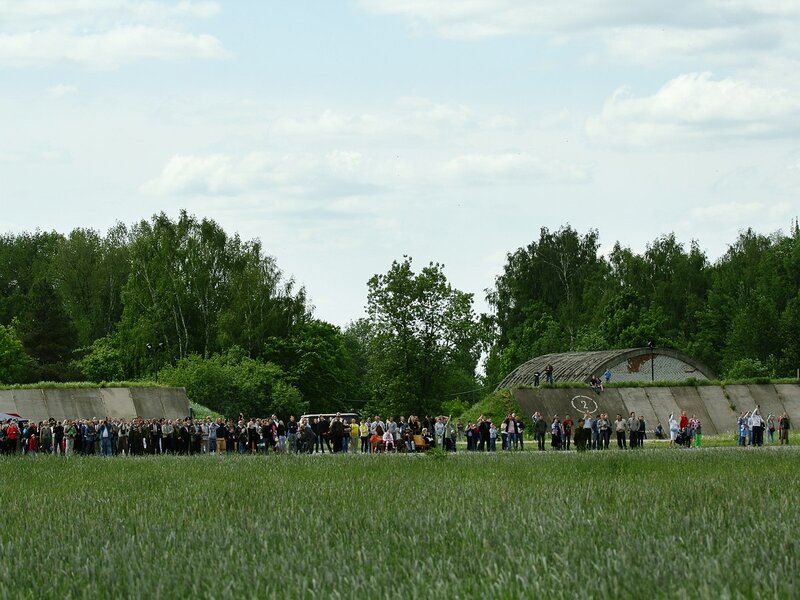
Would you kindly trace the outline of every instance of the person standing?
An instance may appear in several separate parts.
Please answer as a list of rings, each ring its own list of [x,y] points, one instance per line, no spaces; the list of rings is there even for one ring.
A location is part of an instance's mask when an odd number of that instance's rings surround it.
[[[12,419],[6,429],[6,434],[7,446],[10,454],[16,454],[19,450],[20,431],[17,422]]]
[[[209,420],[207,424],[207,430],[208,440],[207,453],[211,455],[216,454],[217,446],[218,439],[217,434],[218,425],[216,421]]]
[[[751,416],[752,422],[752,444],[759,447],[763,445],[763,439],[764,421],[758,411],[758,406],[753,412]]]
[[[626,439],[627,425],[626,421],[622,418],[621,414],[617,414],[615,419],[614,426],[617,438],[618,448],[623,450],[627,449]]]
[[[639,416],[638,420],[639,424],[639,428],[637,434],[637,447],[642,448],[644,445],[644,441],[646,437],[646,423],[643,416]]]
[[[668,420],[668,424],[670,433],[670,438],[669,447],[674,447],[678,435],[680,430],[678,421],[674,417],[674,413],[671,413]]]
[[[100,424],[99,433],[101,444],[101,452],[104,457],[111,457],[112,453],[112,446],[111,442],[112,432],[112,427],[107,418]]]
[[[775,415],[769,412],[766,422],[766,430],[768,439],[770,445],[775,445],[774,435],[776,428]]]
[[[494,423],[490,421],[489,436],[489,443],[488,452],[496,452],[496,441],[498,433],[497,429]]]
[[[516,417],[515,413],[512,413],[512,417],[515,421],[516,431],[517,435],[517,439],[519,446],[519,450],[524,450],[524,431],[525,427],[521,415],[520,417]]]
[[[78,435],[78,429],[76,423],[68,419],[65,432],[66,438],[65,455],[69,456],[74,453],[76,436]]]
[[[86,455],[94,454],[94,447],[95,429],[93,425],[90,421],[86,421],[82,427],[82,434],[83,442],[82,446],[83,452]]]
[[[172,442],[174,429],[173,424],[171,419],[165,422],[162,426],[162,434],[163,454],[171,454],[173,451],[173,447]]]
[[[545,379],[547,384],[551,384],[551,386],[554,382],[554,378],[553,374],[554,370],[552,364],[548,363],[545,368]]]
[[[287,440],[289,451],[291,454],[297,453],[297,443],[298,425],[294,415],[290,415],[289,421],[287,425]]]
[[[639,421],[636,417],[634,411],[631,411],[628,420],[627,424],[627,428],[629,432],[629,447],[632,449],[637,447],[638,443],[638,437]]]
[[[562,420],[563,441],[562,445],[565,450],[570,450],[571,440],[572,435],[574,427],[574,423],[569,415],[565,415],[563,422]]]
[[[338,412],[332,420],[329,427],[330,436],[333,442],[333,446],[332,453],[341,453],[343,445],[342,441],[344,430],[344,426],[339,413]]]
[[[685,411],[681,411],[681,413],[679,421],[679,430],[685,430],[689,424],[689,420],[687,416]]]
[[[128,455],[129,453],[128,443],[129,429],[129,424],[122,418],[117,427],[117,455]]]
[[[215,450],[218,455],[223,455],[226,453],[227,443],[227,439],[228,431],[225,422],[221,419],[219,419],[215,428],[216,440],[216,446]]]
[[[52,442],[53,438],[51,426],[48,421],[43,421],[40,427],[40,448],[41,452],[47,454],[52,452]]]
[[[590,428],[592,432],[592,450],[600,450],[600,426],[599,424],[600,420],[599,416],[595,417],[594,415],[589,415],[584,417],[584,421],[590,424]]]
[[[550,428],[551,432],[551,445],[554,450],[560,450],[562,446],[561,441],[561,423],[556,414],[553,418]]]
[[[506,418],[504,422],[506,434],[506,449],[511,451],[512,445],[515,450],[519,447],[518,446],[516,427],[516,419],[512,413]]]
[[[574,435],[574,439],[576,450],[579,452],[583,452],[586,450],[587,442],[587,436],[590,435],[591,430],[585,428],[585,423],[584,419],[579,419]]]
[[[778,425],[779,425],[779,445],[788,445],[789,441],[790,421],[788,414],[785,411],[781,417],[780,417]]]
[[[611,423],[606,413],[602,413],[598,422],[598,428],[600,435],[600,447],[607,450],[609,448],[611,431]]]
[[[545,436],[547,432],[548,426],[547,422],[539,412],[536,412],[534,416],[535,417],[534,428],[534,434],[536,438],[538,449],[540,451],[545,451]]]
[[[746,444],[748,432],[748,427],[749,413],[742,412],[739,417],[737,421],[738,431],[739,435],[738,436],[737,446],[744,447]]]
[[[64,436],[65,432],[64,423],[65,422],[59,421],[55,423],[53,429],[54,453],[60,454],[64,455]]]
[[[696,448],[700,448],[702,440],[702,432],[701,423],[699,419],[697,419],[695,424],[694,431],[694,440]]]

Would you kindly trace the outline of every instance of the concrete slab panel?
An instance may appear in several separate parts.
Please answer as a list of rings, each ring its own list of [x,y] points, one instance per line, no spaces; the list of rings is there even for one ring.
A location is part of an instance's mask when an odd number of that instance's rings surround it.
[[[660,422],[665,431],[668,430],[669,415],[672,414],[677,418],[679,417],[681,408],[677,403],[670,388],[645,388],[646,393],[651,403],[653,413],[657,421],[651,425],[648,422],[648,429],[655,429],[656,422]],[[647,422],[647,415],[645,417]]]
[[[47,405],[47,410],[49,417],[60,420],[76,418],[76,416],[82,412],[79,408],[79,403],[72,396],[72,390],[64,389],[42,389]]]
[[[84,419],[95,418],[102,419],[106,417],[106,409],[98,388],[77,388],[68,390],[46,390],[48,405],[54,417],[58,414],[62,415],[61,418],[79,418]]]
[[[0,412],[7,413],[15,413],[17,412],[12,390],[0,390]]]
[[[765,385],[749,385],[748,387],[754,404],[760,406],[760,414],[765,420],[770,413],[775,416],[777,423],[777,418],[783,413],[785,409],[774,385]]]
[[[751,394],[750,389],[747,385],[724,385],[725,392],[728,396],[730,403],[735,407],[736,417],[742,412],[747,412],[751,411],[755,408],[756,404]]]
[[[703,433],[707,435],[714,435],[718,432],[714,423],[711,418],[709,413],[705,407],[703,399],[699,394],[697,388],[690,386],[676,386],[670,388],[675,401],[680,409],[685,412],[690,420],[694,414],[700,421],[703,429]]]
[[[625,415],[629,412],[620,393],[620,388],[608,388],[599,394],[591,393],[587,395],[595,399],[598,402],[599,412],[608,414],[610,419],[614,421],[617,414]]]
[[[163,416],[168,419],[185,418],[189,413],[189,400],[184,388],[159,388],[161,401],[163,409]]]
[[[790,418],[792,427],[794,429],[800,428],[800,385],[794,384],[778,384],[774,386],[782,401],[783,406]]]
[[[645,388],[618,388],[621,397],[625,405],[625,411],[624,416],[627,418],[630,412],[635,412],[636,416],[644,415],[646,426],[648,431],[654,431],[658,420],[657,416],[653,409],[651,402],[646,393]]]
[[[520,408],[520,413],[530,418],[533,413],[538,411],[546,417],[555,414],[562,414],[568,404],[568,399],[570,396],[569,390],[559,389],[545,390],[539,389],[517,388],[512,390],[512,394],[517,401]]]
[[[725,390],[719,386],[698,386],[697,391],[704,404],[717,433],[732,433],[736,431],[736,420],[738,416],[738,412],[734,412],[730,407],[730,402],[725,395]],[[706,424],[703,422],[703,431],[706,432]]]
[[[160,388],[150,387],[139,387],[135,388],[130,388],[131,397],[136,415],[144,419],[159,418],[165,417],[164,410],[161,399],[161,393]]]
[[[48,410],[42,390],[38,389],[23,389],[21,390],[13,390],[13,396],[16,407],[15,412],[32,421],[41,421],[49,418]]]
[[[136,416],[136,410],[131,395],[130,388],[104,388],[100,390],[101,397],[105,407],[105,415],[114,418],[120,418],[131,419]]]

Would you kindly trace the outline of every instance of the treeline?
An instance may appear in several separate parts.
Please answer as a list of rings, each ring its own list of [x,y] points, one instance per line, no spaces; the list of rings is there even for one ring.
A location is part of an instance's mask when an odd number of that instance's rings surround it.
[[[485,318],[493,340],[486,366],[487,384],[495,384],[509,371],[531,357],[550,352],[599,350],[645,346],[651,339],[657,346],[677,348],[704,362],[721,376],[728,378],[793,376],[800,365],[800,237],[795,224],[790,234],[760,235],[749,229],[740,233],[722,257],[712,263],[695,241],[687,247],[677,242],[673,233],[657,238],[640,254],[617,243],[607,256],[599,256],[598,232],[594,230],[582,235],[567,225],[554,232],[542,228],[538,240],[508,255],[504,271],[487,295],[493,313]]]
[[[432,264],[416,274],[408,257],[368,282],[370,316],[354,323],[347,331],[315,318],[304,289],[285,277],[272,256],[266,255],[260,242],[227,234],[217,223],[182,212],[175,221],[162,213],[128,227],[119,223],[105,235],[89,229],[77,229],[66,235],[47,231],[0,236],[0,384],[46,381],[113,381],[147,379],[186,387],[192,399],[227,415],[320,412],[366,408],[405,412],[439,409],[442,398],[475,386],[475,370],[479,355],[479,321],[472,309],[472,296],[450,288],[439,265]]]
[[[119,224],[105,234],[82,228],[65,235],[49,231],[0,236],[0,382],[153,380],[186,387],[193,399],[227,415],[356,410],[396,414],[458,412],[522,362],[547,352],[643,346],[649,341],[687,351],[726,377],[791,376],[800,363],[800,242],[797,234],[764,236],[745,231],[713,265],[695,242],[687,248],[668,235],[655,240],[642,255],[617,244],[607,256],[600,256],[597,231],[581,234],[568,226],[553,232],[542,228],[538,240],[509,254],[504,270],[487,293],[491,314],[476,315],[473,296],[451,287],[440,264],[432,263],[416,271],[412,259],[406,256],[367,282],[367,314],[344,330],[315,318],[304,289],[286,277],[258,241],[227,234],[216,222],[182,213],[174,221],[162,213],[129,226]],[[486,356],[485,375],[475,375],[481,355]]]

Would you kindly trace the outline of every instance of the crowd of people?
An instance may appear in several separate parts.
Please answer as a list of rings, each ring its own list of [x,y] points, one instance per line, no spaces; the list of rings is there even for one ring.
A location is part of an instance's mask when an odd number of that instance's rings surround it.
[[[788,445],[791,426],[790,418],[785,411],[779,418],[770,412],[765,420],[760,413],[760,405],[752,411],[742,412],[737,421],[738,435],[737,446],[764,446],[764,433],[766,432],[769,445],[775,445],[775,431],[779,431],[779,445]]]
[[[70,455],[74,454],[111,456],[115,455],[176,454],[180,455],[237,453],[245,454],[294,453],[340,453],[408,452],[435,447],[455,451],[456,430],[446,431],[447,417],[401,417],[397,422],[390,416],[385,422],[380,416],[347,422],[339,413],[329,418],[325,416],[297,419],[291,415],[286,422],[276,416],[245,419],[241,414],[237,421],[220,418],[191,419],[124,419],[48,420],[37,423],[10,419],[0,423],[0,452],[7,454],[35,454],[40,453]]]
[[[9,419],[0,424],[0,452],[5,454],[120,455],[191,454],[348,453],[412,452],[434,448],[455,452],[458,443],[465,440],[469,452],[496,452],[498,436],[503,451],[524,450],[525,422],[515,413],[508,414],[498,427],[491,419],[482,415],[474,422],[451,424],[448,417],[390,417],[384,420],[379,416],[347,420],[338,413],[330,418],[326,416],[280,419],[276,416],[235,420],[217,419],[97,419],[30,422]],[[614,434],[619,449],[642,448],[647,437],[644,417],[631,412],[627,418],[618,413],[613,421],[606,413],[585,413],[576,423],[570,415],[548,419],[538,412],[532,414],[533,436],[539,451],[545,451],[547,435],[553,450],[608,450]],[[768,443],[774,445],[776,429],[780,445],[788,444],[791,425],[787,412],[776,418],[771,412],[764,420],[757,408],[741,413],[737,421],[739,446],[763,446],[766,431]],[[669,446],[702,447],[702,424],[695,414],[690,419],[684,410],[679,417],[669,416]],[[655,430],[657,439],[666,437],[659,422]]]

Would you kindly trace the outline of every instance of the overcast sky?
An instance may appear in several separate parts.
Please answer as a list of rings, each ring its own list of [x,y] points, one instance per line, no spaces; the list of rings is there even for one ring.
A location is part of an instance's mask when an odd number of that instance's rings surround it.
[[[506,253],[537,239],[540,227],[598,228],[604,252],[617,241],[640,252],[656,236],[674,231],[684,244],[696,238],[712,259],[721,255],[740,229],[750,226],[763,233],[787,229],[800,210],[800,0],[576,0],[571,3],[523,0],[180,0],[0,0],[0,231],[107,229],[119,220],[128,224],[163,210],[174,218],[180,209],[217,220],[227,231],[259,238],[284,271],[306,287],[320,318],[342,325],[363,315],[367,280],[407,253],[420,266],[438,260],[455,286],[474,293],[482,310],[484,291],[502,269]]]

